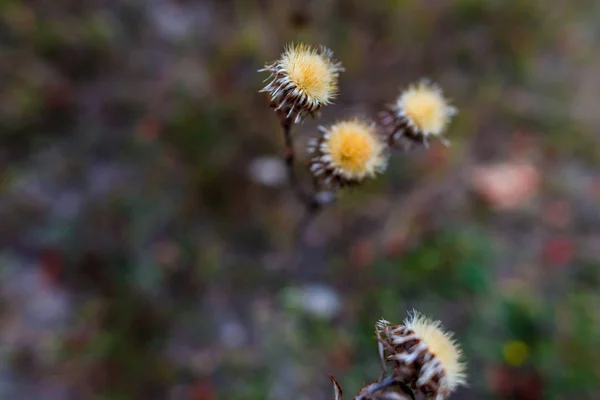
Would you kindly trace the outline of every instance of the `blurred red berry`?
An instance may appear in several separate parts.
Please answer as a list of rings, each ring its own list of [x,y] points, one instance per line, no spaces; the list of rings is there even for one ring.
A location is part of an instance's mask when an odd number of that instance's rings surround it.
[[[572,260],[574,253],[574,247],[573,243],[571,239],[566,237],[556,237],[547,241],[544,251],[544,256],[545,260],[551,263],[558,264],[564,264],[569,262]]]

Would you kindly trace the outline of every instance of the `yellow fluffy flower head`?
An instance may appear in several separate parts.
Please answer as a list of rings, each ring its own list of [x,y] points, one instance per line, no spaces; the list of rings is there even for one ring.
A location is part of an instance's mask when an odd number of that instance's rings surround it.
[[[320,127],[322,134],[318,139],[312,139],[309,145],[309,151],[314,154],[310,164],[310,170],[316,177],[323,178],[327,184],[335,181],[342,185],[357,183],[368,177],[372,177],[386,168],[387,164],[387,156],[386,147],[374,124],[356,118],[338,122],[328,127]]]
[[[462,350],[453,337],[452,333],[444,330],[440,321],[433,321],[414,311],[411,316],[404,321],[402,325],[394,325],[384,320],[380,320],[376,326],[376,334],[383,349],[388,355],[387,360],[392,361],[395,365],[396,372],[405,377],[407,384],[428,398],[432,398],[436,400],[444,400],[460,386],[466,384],[465,364],[462,360]]]
[[[273,79],[262,91],[269,94],[272,106],[285,113],[287,118],[293,118],[294,122],[298,123],[307,115],[313,116],[322,107],[331,103],[338,93],[338,82],[339,74],[343,69],[340,63],[334,60],[332,51],[324,47],[314,48],[309,45],[301,44],[289,44],[279,59],[259,71],[267,71],[272,74],[266,80]]]
[[[450,143],[442,136],[453,116],[457,113],[457,109],[450,104],[449,100],[445,98],[440,87],[428,80],[424,79],[411,85],[401,93],[392,107],[392,115],[388,118],[387,123],[393,125],[392,141],[396,140],[403,136],[427,144],[427,139],[431,136],[436,137],[446,144]]]

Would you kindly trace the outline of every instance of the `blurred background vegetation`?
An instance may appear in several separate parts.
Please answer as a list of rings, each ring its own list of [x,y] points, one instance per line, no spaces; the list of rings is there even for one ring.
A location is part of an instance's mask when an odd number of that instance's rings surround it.
[[[469,387],[458,390],[454,399],[600,399],[600,98],[600,2],[588,0],[211,0],[0,0],[0,398],[5,399],[333,399],[327,372],[337,376],[348,398],[379,374],[372,324],[381,317],[399,323],[413,307],[430,315],[455,331],[468,359]],[[307,139],[315,135],[317,125],[353,115],[373,116],[406,85],[424,76],[439,82],[460,111],[449,130],[452,147],[436,145],[395,156],[387,173],[376,181],[345,193],[310,225],[300,242],[293,235],[304,211],[287,186],[281,161],[282,139],[277,119],[260,90],[264,76],[255,71],[278,57],[284,45],[292,40],[329,46],[346,67],[337,104],[325,108],[320,121],[308,121],[294,131],[302,161]]]

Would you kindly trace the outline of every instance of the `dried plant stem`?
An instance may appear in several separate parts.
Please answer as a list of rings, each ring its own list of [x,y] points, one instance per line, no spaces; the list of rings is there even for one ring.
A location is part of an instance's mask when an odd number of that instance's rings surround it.
[[[291,130],[294,121],[284,115],[280,115],[284,138],[284,158],[286,166],[288,179],[290,185],[295,195],[300,202],[305,205],[307,211],[318,208],[319,204],[314,200],[314,196],[306,192],[302,187],[298,179],[295,169],[295,150],[292,139]]]
[[[295,168],[296,155],[291,132],[294,123],[293,118],[288,118],[285,113],[279,112],[279,116],[284,138],[284,159],[286,167],[288,180],[296,198],[300,203],[304,205],[305,212],[303,217],[296,229],[295,237],[301,239],[308,227],[324,206],[335,201],[335,190],[323,191],[319,191],[317,182],[313,180],[312,190],[308,191],[303,186],[298,178]]]
[[[302,186],[298,179],[295,169],[295,150],[292,139],[291,130],[293,122],[290,118],[280,115],[284,138],[284,156],[287,172],[288,181],[298,201],[304,205],[305,209],[304,215],[297,227],[294,236],[299,242],[307,228],[321,209],[321,205],[317,200],[315,194],[307,193]]]

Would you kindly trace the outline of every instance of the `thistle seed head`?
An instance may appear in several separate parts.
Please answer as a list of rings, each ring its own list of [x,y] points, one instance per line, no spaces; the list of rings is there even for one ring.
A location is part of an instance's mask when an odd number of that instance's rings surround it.
[[[445,98],[440,87],[428,80],[424,79],[411,85],[401,93],[394,104],[390,106],[389,112],[385,117],[383,123],[390,128],[390,144],[394,145],[403,137],[427,145],[428,138],[432,136],[441,140],[446,146],[450,142],[442,136],[453,116],[457,114],[457,109],[451,105],[449,100]]]
[[[386,359],[394,364],[394,373],[406,384],[429,399],[444,400],[460,386],[466,384],[465,364],[462,360],[462,351],[454,339],[452,333],[445,331],[439,321],[433,321],[414,311],[412,315],[406,319],[402,325],[394,325],[387,321],[381,319],[376,325],[376,334],[379,342],[383,344],[384,350],[388,355]]]
[[[322,46],[317,49],[301,43],[297,45],[291,44],[286,47],[279,60],[267,65],[258,72],[266,71],[271,74],[267,80],[272,79],[261,91],[268,93],[271,101],[271,106],[296,123],[301,122],[307,115],[314,116],[322,107],[331,103],[338,93],[338,83],[339,73],[343,71],[341,64],[333,58],[333,52]]]
[[[328,127],[320,127],[321,133],[320,138],[312,139],[309,143],[309,152],[314,155],[310,162],[310,170],[314,176],[325,184],[336,184],[343,186],[359,183],[368,177],[372,177],[384,171],[387,165],[387,152],[386,145],[373,123],[356,118],[338,122]]]

